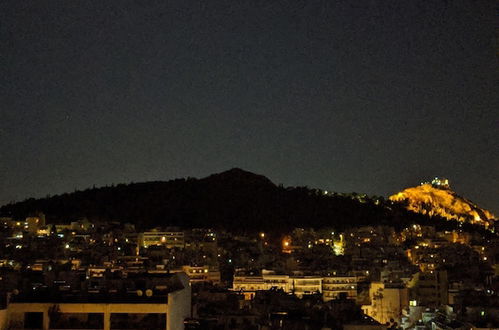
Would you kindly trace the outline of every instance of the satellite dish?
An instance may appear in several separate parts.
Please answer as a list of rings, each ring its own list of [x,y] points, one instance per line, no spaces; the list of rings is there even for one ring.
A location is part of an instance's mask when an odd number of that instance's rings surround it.
[[[139,297],[143,295],[143,291],[141,290],[137,290],[136,293],[138,297],[139,295]]]
[[[147,297],[151,297],[153,295],[153,291],[151,289],[147,289],[145,292]]]

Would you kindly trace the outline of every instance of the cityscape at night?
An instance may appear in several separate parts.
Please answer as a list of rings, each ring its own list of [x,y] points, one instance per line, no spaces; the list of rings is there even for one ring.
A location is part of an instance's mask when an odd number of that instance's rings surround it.
[[[69,1],[5,0],[0,6],[0,330],[99,330],[499,330],[499,74],[499,6],[495,0],[367,1],[326,0],[252,1],[226,0],[143,0]]]
[[[499,223],[492,214],[453,192],[448,179],[436,178],[386,198],[355,194],[340,194],[318,189],[275,185],[265,177],[236,168],[201,179],[192,178],[104,187],[6,205],[1,208],[1,287],[4,301],[3,320],[5,329],[282,329],[487,329],[497,325],[499,278]]]

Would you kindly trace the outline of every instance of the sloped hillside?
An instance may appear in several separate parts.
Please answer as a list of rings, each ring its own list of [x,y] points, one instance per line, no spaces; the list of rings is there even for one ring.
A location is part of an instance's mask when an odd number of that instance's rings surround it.
[[[0,217],[5,216],[20,219],[39,212],[44,212],[48,223],[66,223],[85,217],[92,221],[134,223],[139,230],[161,226],[177,226],[185,228],[209,227],[239,232],[265,231],[279,233],[298,227],[307,228],[330,228],[341,230],[350,227],[370,225],[389,225],[398,228],[403,228],[411,224],[434,225],[442,229],[452,229],[458,226],[457,222],[444,220],[443,218],[416,213],[406,209],[404,204],[366,196],[331,193],[305,187],[285,187],[275,184],[266,177],[235,168],[221,173],[211,175],[203,179],[190,178],[165,181],[124,184],[108,187],[95,188],[39,199],[30,199],[0,207]]]
[[[488,228],[493,225],[495,217],[491,212],[479,207],[472,202],[458,195],[447,185],[441,185],[429,183],[424,183],[418,186],[408,188],[394,195],[390,196],[390,200],[397,202],[402,202],[406,203],[407,209],[419,213],[431,216],[440,216],[447,219],[451,219],[483,226]]]
[[[396,203],[373,200],[367,197],[360,200],[347,195],[331,194],[324,194],[321,190],[304,187],[284,187],[276,185],[264,176],[238,169],[233,169],[200,179],[193,178],[172,180],[165,182],[152,182],[125,184],[109,187],[94,188],[40,199],[29,199],[22,202],[6,205],[0,208],[0,215],[21,219],[37,212],[44,212],[49,223],[66,223],[82,217],[97,221],[114,221],[134,223],[138,228],[151,228],[157,226],[203,227],[218,228],[241,232],[261,230],[280,232],[297,227],[331,228],[342,229],[353,226],[372,225],[383,225],[403,226],[409,223],[444,223],[410,211]]]

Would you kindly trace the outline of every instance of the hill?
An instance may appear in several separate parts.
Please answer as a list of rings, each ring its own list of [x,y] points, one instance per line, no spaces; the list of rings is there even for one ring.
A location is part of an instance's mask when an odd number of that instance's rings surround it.
[[[390,200],[397,202],[402,202],[406,204],[408,210],[431,216],[439,216],[451,220],[455,220],[478,225],[490,228],[493,226],[495,217],[492,213],[478,206],[472,202],[460,196],[450,189],[448,180],[435,178],[431,183],[427,182],[415,187],[411,187],[391,196]]]
[[[340,230],[350,226],[377,225],[385,224],[400,227],[408,223],[435,224],[437,220],[406,210],[403,205],[376,198],[360,198],[356,195],[325,194],[321,190],[304,187],[284,187],[275,185],[266,177],[238,169],[234,169],[200,179],[189,178],[172,180],[165,182],[152,182],[124,184],[109,187],[95,188],[39,199],[29,199],[22,202],[6,205],[0,208],[0,216],[8,216],[20,219],[36,212],[44,212],[49,223],[64,223],[85,217],[91,220],[102,221],[116,221],[132,223],[141,229],[151,228],[157,226],[203,227],[220,228],[242,232],[260,230],[280,232],[296,227],[333,228]]]

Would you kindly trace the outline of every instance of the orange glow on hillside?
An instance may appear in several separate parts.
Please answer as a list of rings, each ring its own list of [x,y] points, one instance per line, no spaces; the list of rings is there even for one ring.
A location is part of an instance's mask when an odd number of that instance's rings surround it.
[[[481,225],[487,228],[493,225],[495,217],[491,212],[480,208],[471,202],[461,197],[457,196],[454,192],[449,189],[440,189],[435,187],[428,183],[419,186],[408,188],[394,195],[390,196],[390,200],[400,202],[407,201],[409,210],[431,216],[440,216],[448,219],[452,219]]]

